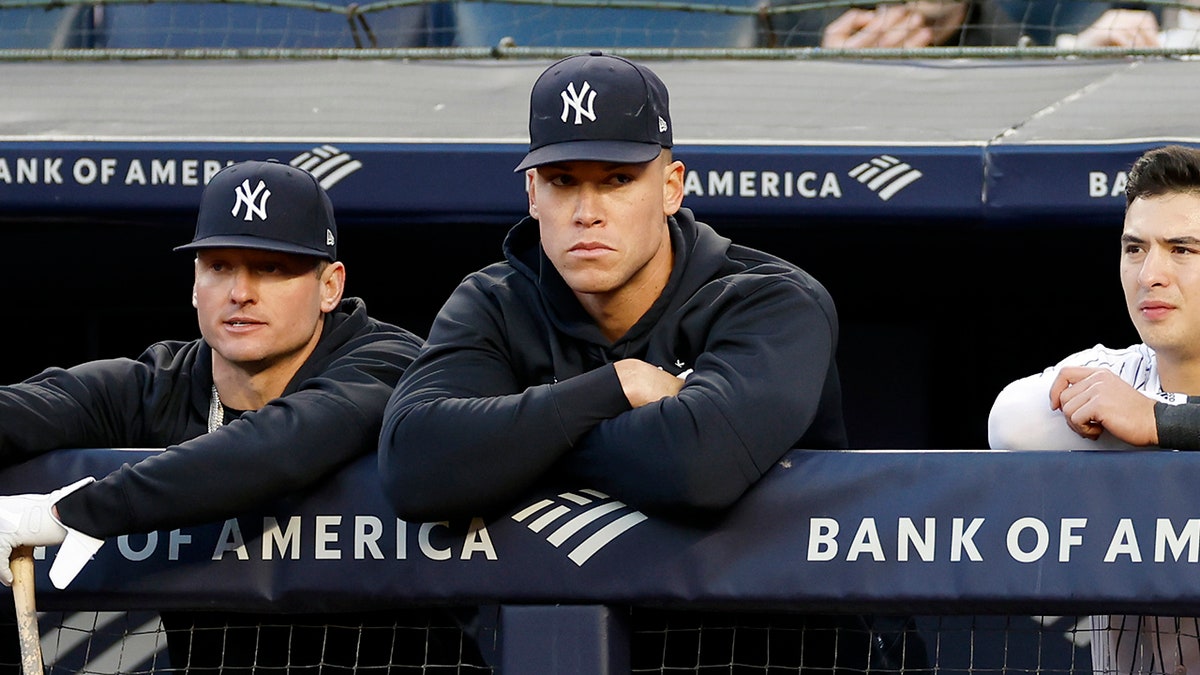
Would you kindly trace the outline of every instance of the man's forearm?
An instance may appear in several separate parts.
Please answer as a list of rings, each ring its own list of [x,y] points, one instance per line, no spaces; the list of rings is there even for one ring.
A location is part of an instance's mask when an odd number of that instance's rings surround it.
[[[410,396],[401,390],[388,408],[380,438],[380,468],[386,490],[396,511],[407,520],[422,521],[485,515],[504,507],[534,484],[586,434],[602,421],[630,409],[610,365],[551,385],[538,385],[516,394],[485,397],[424,397],[417,386]]]

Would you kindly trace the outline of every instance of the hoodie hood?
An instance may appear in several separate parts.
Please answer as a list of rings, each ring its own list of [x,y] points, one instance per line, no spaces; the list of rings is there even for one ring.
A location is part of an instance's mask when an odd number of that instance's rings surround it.
[[[662,316],[683,303],[722,269],[731,242],[704,224],[696,221],[690,209],[683,208],[667,220],[674,256],[673,268],[667,284],[657,300],[626,334],[611,344],[612,347],[635,344],[645,337]],[[509,231],[503,245],[504,256],[512,267],[536,286],[546,314],[557,329],[575,338],[606,346],[610,344],[541,248],[538,221],[527,216]]]

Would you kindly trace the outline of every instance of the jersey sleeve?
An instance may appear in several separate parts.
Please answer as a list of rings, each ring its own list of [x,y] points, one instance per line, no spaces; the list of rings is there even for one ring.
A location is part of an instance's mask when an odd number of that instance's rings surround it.
[[[471,277],[454,291],[432,326],[426,345],[387,405],[379,446],[380,473],[390,500],[402,518],[418,521],[487,514],[506,505],[536,482],[598,422],[630,409],[611,364],[558,383],[530,384],[518,375],[504,326],[507,318],[492,296],[481,289],[481,277]]]
[[[1050,389],[1059,371],[1064,367],[1077,366],[1106,368],[1116,373],[1133,386],[1145,386],[1145,355],[1136,350],[1113,350],[1098,346],[1069,356],[1056,365],[1036,374],[1012,382],[999,393],[989,413],[987,425],[989,448],[1001,450],[1119,450],[1133,447],[1105,431],[1095,440],[1087,439],[1072,431],[1061,412],[1051,408]]]
[[[990,411],[987,425],[989,448],[1001,450],[1072,450],[1125,449],[1131,447],[1104,431],[1095,441],[1080,436],[1070,429],[1061,411],[1051,409],[1049,391],[1057,372],[1057,368],[1021,379],[1007,385],[996,398]]]

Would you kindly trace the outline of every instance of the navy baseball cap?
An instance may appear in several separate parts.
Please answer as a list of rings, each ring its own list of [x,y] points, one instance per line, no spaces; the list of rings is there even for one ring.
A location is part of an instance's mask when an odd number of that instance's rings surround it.
[[[666,86],[650,69],[620,57],[593,52],[562,59],[549,67],[538,79],[532,88],[529,123],[530,141],[529,152],[514,171],[520,171],[550,163],[587,160],[620,163],[645,163],[657,157],[662,148],[670,148],[673,142]]]
[[[233,248],[256,249],[319,257],[332,261],[337,260],[337,231],[332,204],[315,177],[307,171],[274,161],[246,161],[225,167],[213,177],[202,193],[194,238],[190,243],[173,249],[183,251],[213,248]]]

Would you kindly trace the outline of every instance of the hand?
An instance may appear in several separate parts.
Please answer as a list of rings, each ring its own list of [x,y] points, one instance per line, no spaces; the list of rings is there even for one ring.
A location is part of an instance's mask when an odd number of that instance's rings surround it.
[[[89,477],[47,494],[27,494],[11,496],[0,496],[0,584],[11,586],[13,578],[9,563],[12,550],[20,546],[50,546],[62,543],[69,532],[58,520],[52,510],[55,503],[70,493],[95,480]]]
[[[1075,48],[1090,47],[1162,47],[1159,35],[1159,28],[1155,16],[1147,10],[1112,9],[1104,12],[1096,21],[1077,36],[1075,42]]]
[[[898,5],[883,5],[870,10],[860,9],[849,10],[830,23],[823,32],[821,46],[827,48],[859,49],[864,48],[917,48],[940,44],[950,38],[961,26],[966,16],[966,3],[921,1]]]
[[[1104,430],[1130,445],[1139,446],[1157,445],[1158,439],[1154,410],[1155,400],[1141,393],[1106,368],[1066,367],[1060,370],[1050,389],[1051,408],[1061,410],[1070,428],[1084,438],[1095,440]]]
[[[636,408],[679,393],[685,381],[646,362],[636,359],[624,359],[613,364],[627,399],[633,407]]]

